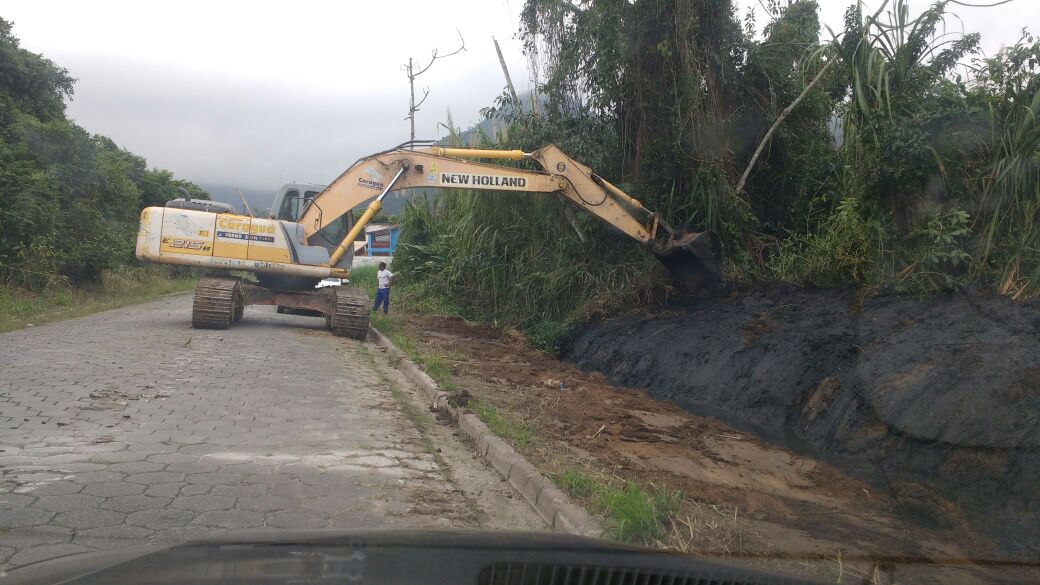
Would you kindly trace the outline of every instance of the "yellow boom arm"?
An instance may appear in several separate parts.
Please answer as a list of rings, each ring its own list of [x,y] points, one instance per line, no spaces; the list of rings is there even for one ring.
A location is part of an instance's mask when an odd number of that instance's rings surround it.
[[[694,261],[696,275],[717,278],[720,267],[717,239],[710,233],[679,234],[638,201],[595,174],[587,167],[568,157],[552,144],[530,153],[514,150],[492,150],[438,147],[388,151],[359,160],[321,192],[305,210],[300,220],[308,239],[334,220],[366,201],[374,199],[330,257],[330,266],[335,265],[371,218],[379,211],[383,197],[389,192],[409,188],[449,188],[500,191],[558,193],[650,249],[674,272],[677,264],[688,265],[690,256]],[[509,160],[531,160],[543,170],[534,171],[464,160],[474,158]]]

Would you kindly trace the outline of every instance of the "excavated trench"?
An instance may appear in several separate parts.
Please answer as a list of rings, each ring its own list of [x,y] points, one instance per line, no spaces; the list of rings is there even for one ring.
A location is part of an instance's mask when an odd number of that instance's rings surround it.
[[[820,458],[888,492],[899,505],[897,512],[931,527],[942,528],[961,516],[1011,554],[1035,559],[1040,540],[1040,305],[977,292],[950,294],[924,300],[893,295],[859,301],[851,292],[809,291],[780,287],[736,293],[679,310],[667,309],[650,318],[629,319],[592,325],[577,333],[565,349],[565,357],[585,369],[603,372],[614,384],[644,388],[654,397],[670,400],[694,414],[716,417],[795,451]]]

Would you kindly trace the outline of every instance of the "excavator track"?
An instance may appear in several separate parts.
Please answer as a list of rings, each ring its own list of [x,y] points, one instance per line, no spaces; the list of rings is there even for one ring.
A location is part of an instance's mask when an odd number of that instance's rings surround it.
[[[240,281],[233,278],[203,277],[196,286],[193,303],[192,326],[197,329],[227,329],[232,323],[240,320],[244,310],[244,294]]]
[[[361,289],[353,287],[336,286],[331,293],[335,296],[334,312],[328,316],[327,323],[331,331],[336,335],[363,341],[367,336],[370,312],[369,300],[367,294]]]

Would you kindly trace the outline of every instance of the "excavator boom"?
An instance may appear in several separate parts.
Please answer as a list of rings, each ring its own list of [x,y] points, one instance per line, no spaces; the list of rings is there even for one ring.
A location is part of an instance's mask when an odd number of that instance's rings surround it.
[[[395,149],[360,159],[323,190],[304,211],[300,221],[308,241],[332,221],[368,200],[372,200],[366,211],[332,254],[330,264],[334,266],[371,218],[379,211],[383,197],[389,192],[410,188],[454,188],[474,190],[557,193],[646,247],[658,257],[684,289],[697,289],[714,286],[720,279],[721,265],[718,239],[711,233],[679,233],[638,201],[565,154],[552,144],[530,153],[514,150],[495,150],[435,147],[414,149]],[[474,158],[522,161],[530,160],[543,170],[537,171],[471,161]]]
[[[717,238],[711,233],[680,233],[629,195],[551,145],[532,152],[431,147],[391,149],[359,160],[309,201],[298,220],[235,215],[227,206],[184,199],[169,202],[166,207],[149,207],[142,211],[136,254],[141,260],[201,267],[226,271],[247,271],[258,275],[259,286],[230,276],[202,278],[195,291],[192,322],[194,327],[223,329],[242,317],[245,305],[268,304],[277,306],[280,312],[290,309],[325,316],[327,326],[336,334],[364,339],[368,325],[367,295],[360,289],[342,286],[315,292],[313,284],[324,277],[347,278],[353,242],[381,207],[383,198],[392,191],[410,188],[441,189],[450,188],[525,193],[557,193],[649,249],[670,270],[678,287],[690,290],[712,289],[720,280],[720,252]],[[364,214],[341,236],[329,237],[330,229],[343,224],[353,209],[371,199]],[[533,170],[476,162],[472,159],[531,161],[539,170]]]

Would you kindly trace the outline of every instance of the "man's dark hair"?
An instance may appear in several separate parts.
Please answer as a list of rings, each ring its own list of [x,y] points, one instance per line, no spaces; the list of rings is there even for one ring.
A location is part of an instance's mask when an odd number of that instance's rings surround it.
[[[380,262],[378,266],[379,266],[380,269],[385,269],[386,267],[386,263],[384,262]]]

